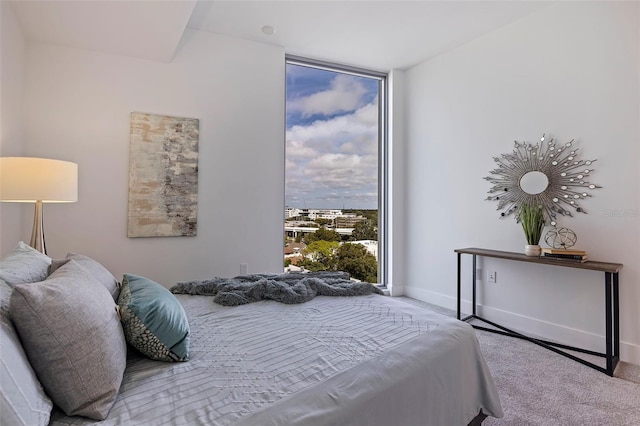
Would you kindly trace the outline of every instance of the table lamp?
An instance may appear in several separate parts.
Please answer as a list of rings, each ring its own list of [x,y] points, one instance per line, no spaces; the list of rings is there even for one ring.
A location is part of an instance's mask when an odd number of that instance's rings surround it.
[[[30,246],[46,254],[43,223],[43,203],[77,202],[78,196],[78,168],[76,163],[51,159],[23,157],[0,157],[0,202],[11,202],[35,203],[34,220]]]

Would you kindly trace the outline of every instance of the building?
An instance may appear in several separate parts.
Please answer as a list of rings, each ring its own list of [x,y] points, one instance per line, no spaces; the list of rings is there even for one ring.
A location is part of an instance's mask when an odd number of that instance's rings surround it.
[[[286,207],[284,216],[285,220],[288,219],[297,217],[301,215],[301,210],[296,208],[294,208]]]
[[[366,220],[366,217],[358,216],[354,214],[347,214],[336,218],[335,221],[335,226],[338,228],[354,228],[356,224],[362,221]]]
[[[291,265],[296,265],[298,261],[302,260],[304,257],[303,252],[307,245],[303,243],[298,243],[292,242],[294,243],[289,243],[285,246],[284,251],[284,260],[289,259]]]
[[[297,217],[305,217],[312,221],[318,219],[324,219],[333,220],[337,218],[350,217],[356,216],[352,214],[343,214],[342,210],[338,209],[303,209],[287,207],[285,209],[285,219]]]
[[[309,209],[309,218],[313,220],[320,219],[327,219],[332,220],[343,216],[342,210],[322,209]]]

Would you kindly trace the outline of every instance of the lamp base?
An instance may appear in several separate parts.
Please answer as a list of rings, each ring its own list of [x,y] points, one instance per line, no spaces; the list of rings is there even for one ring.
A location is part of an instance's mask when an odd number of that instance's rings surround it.
[[[43,219],[43,205],[42,201],[36,201],[35,206],[34,215],[34,219],[31,238],[29,245],[42,253],[46,254],[46,250],[44,234]]]

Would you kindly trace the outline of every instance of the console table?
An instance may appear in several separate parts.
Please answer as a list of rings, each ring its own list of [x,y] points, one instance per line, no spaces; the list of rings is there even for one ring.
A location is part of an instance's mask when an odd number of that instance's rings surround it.
[[[477,248],[454,249],[457,254],[457,319],[464,321],[476,319],[491,325],[496,328],[488,328],[473,324],[474,328],[523,339],[539,345],[602,372],[612,376],[619,361],[619,349],[620,345],[619,330],[619,272],[623,265],[616,263],[589,261],[583,263],[549,259],[541,257],[527,256],[523,254]],[[605,353],[601,353],[527,336],[478,316],[476,312],[476,264],[478,256],[555,266],[599,271],[605,273],[605,302],[606,348]],[[472,314],[461,319],[461,258],[463,254],[473,255],[472,290]],[[605,368],[564,351],[569,350],[605,358],[607,363]]]

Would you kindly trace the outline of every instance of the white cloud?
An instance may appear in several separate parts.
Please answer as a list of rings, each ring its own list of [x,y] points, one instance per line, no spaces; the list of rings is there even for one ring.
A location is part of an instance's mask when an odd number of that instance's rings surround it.
[[[286,172],[287,204],[302,203],[309,207],[326,207],[359,206],[359,208],[375,208],[377,204],[378,164],[378,108],[376,99],[372,103],[362,106],[352,113],[325,120],[319,120],[307,125],[297,125],[288,129],[286,133],[287,165]]]
[[[319,120],[307,125],[295,125],[286,131],[287,151],[287,157],[298,158],[311,158],[316,156],[320,153],[335,152],[376,154],[378,150],[378,134],[377,99],[364,106],[353,113],[340,116],[327,120]]]
[[[296,126],[287,133],[287,190],[306,199],[318,196],[324,200],[344,198],[375,202],[377,196],[368,195],[377,191],[378,165],[377,119],[371,122],[370,106],[365,106],[355,113],[323,121],[317,121],[307,126]],[[334,194],[328,198],[329,191]],[[353,191],[346,195],[345,191]],[[367,195],[363,196],[364,191]]]
[[[366,88],[362,83],[352,76],[342,74],[338,74],[331,82],[330,89],[318,92],[308,96],[288,101],[287,108],[290,111],[300,111],[304,117],[308,117],[314,114],[332,115],[337,113],[351,111],[362,106],[364,102],[363,97],[367,92]]]
[[[288,172],[292,172],[298,169],[298,165],[294,162],[287,158],[285,162],[285,170]]]
[[[308,163],[305,175],[313,169],[323,169],[327,170],[344,169],[350,169],[358,166],[361,159],[359,155],[348,155],[336,153],[328,153],[330,154],[325,154],[318,158],[312,160]]]
[[[379,111],[378,104],[378,97],[372,102],[357,110],[355,113],[357,120],[363,123],[369,124],[377,127]]]
[[[318,153],[315,149],[309,146],[304,140],[296,139],[290,139],[287,136],[286,141],[286,154],[288,160],[302,159],[307,158],[307,159],[317,157]]]
[[[362,122],[358,120],[356,114],[351,114],[338,117],[328,120],[320,120],[306,126],[300,125],[293,126],[287,133],[287,139],[292,140],[301,140],[306,142],[313,141],[320,141],[324,139],[341,140],[349,139],[354,135],[360,135],[364,134],[377,137],[377,126]]]
[[[372,156],[349,155],[337,153],[339,154],[325,154],[316,159],[310,161],[304,169],[304,176],[309,178],[318,188],[336,189],[345,190],[360,190],[369,189],[377,186],[377,163]]]

